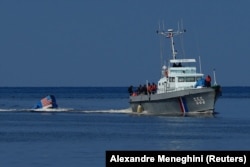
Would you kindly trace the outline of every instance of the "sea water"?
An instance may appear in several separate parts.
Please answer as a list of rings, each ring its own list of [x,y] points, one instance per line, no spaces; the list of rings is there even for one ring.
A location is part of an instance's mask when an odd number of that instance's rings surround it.
[[[216,114],[206,114],[179,116],[173,116],[138,114],[132,114],[129,108],[127,88],[123,87],[60,87],[56,88],[46,87],[1,87],[0,93],[0,167],[27,167],[31,166],[42,167],[78,167],[87,166],[96,167],[105,166],[105,150],[165,150],[169,151],[174,150],[250,150],[250,112],[249,108],[250,100],[250,87],[222,87],[223,92],[216,104]],[[50,94],[55,95],[59,108],[51,110],[33,110],[32,107],[42,98]]]

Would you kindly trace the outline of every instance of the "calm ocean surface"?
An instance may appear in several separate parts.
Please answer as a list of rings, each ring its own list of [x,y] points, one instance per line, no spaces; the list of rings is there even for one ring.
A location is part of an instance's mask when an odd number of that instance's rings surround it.
[[[128,100],[127,88],[111,87],[100,88],[96,87],[68,88],[70,87],[48,88],[0,88],[0,167],[81,167],[85,166],[98,167],[105,166],[105,151],[108,150],[250,150],[250,87],[222,87],[223,94],[216,104],[216,110],[217,114],[213,115],[181,116],[155,116],[131,114],[129,107]],[[32,111],[31,108],[42,98],[50,94],[55,95],[60,109],[50,111]]]

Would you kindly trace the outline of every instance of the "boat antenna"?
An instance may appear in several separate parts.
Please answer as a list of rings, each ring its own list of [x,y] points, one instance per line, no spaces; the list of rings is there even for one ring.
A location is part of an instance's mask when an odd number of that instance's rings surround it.
[[[202,73],[201,62],[201,57],[199,55],[199,63],[200,69],[200,73]]]
[[[180,36],[180,42],[181,40],[180,44],[181,42],[181,47],[183,56],[185,59],[186,54],[185,56],[184,43],[184,37],[182,32]],[[180,32],[181,31],[185,31],[183,30],[187,31],[183,28],[183,21],[181,18],[181,23],[180,24],[182,25],[179,25],[179,21],[178,24],[178,31]]]
[[[215,72],[215,68],[213,69],[214,81],[214,85],[217,85]]]
[[[199,56],[198,55],[199,59],[200,71],[200,73],[202,73],[201,62],[200,49],[199,42],[199,38],[198,40],[197,36],[195,36],[196,42],[197,51]]]
[[[161,37],[159,38],[160,39],[160,65],[161,65],[161,67],[163,66],[163,52],[165,52],[163,51],[163,39]],[[161,30],[161,24],[159,20],[159,30]],[[164,23],[163,23],[164,24]],[[163,25],[164,26],[164,25]]]

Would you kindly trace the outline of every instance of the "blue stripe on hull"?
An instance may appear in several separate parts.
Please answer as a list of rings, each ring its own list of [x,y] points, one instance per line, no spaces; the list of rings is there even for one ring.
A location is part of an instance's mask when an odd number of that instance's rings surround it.
[[[188,107],[187,106],[186,99],[184,97],[180,97],[179,99],[180,105],[182,112],[185,112],[183,113],[188,112]]]

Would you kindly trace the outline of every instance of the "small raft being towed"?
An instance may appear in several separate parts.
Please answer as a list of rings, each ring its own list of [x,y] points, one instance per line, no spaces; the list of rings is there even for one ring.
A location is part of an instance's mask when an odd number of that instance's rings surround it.
[[[58,106],[56,102],[55,96],[53,95],[49,95],[45,97],[38,102],[37,103],[33,108],[36,109],[48,109],[57,108]]]

